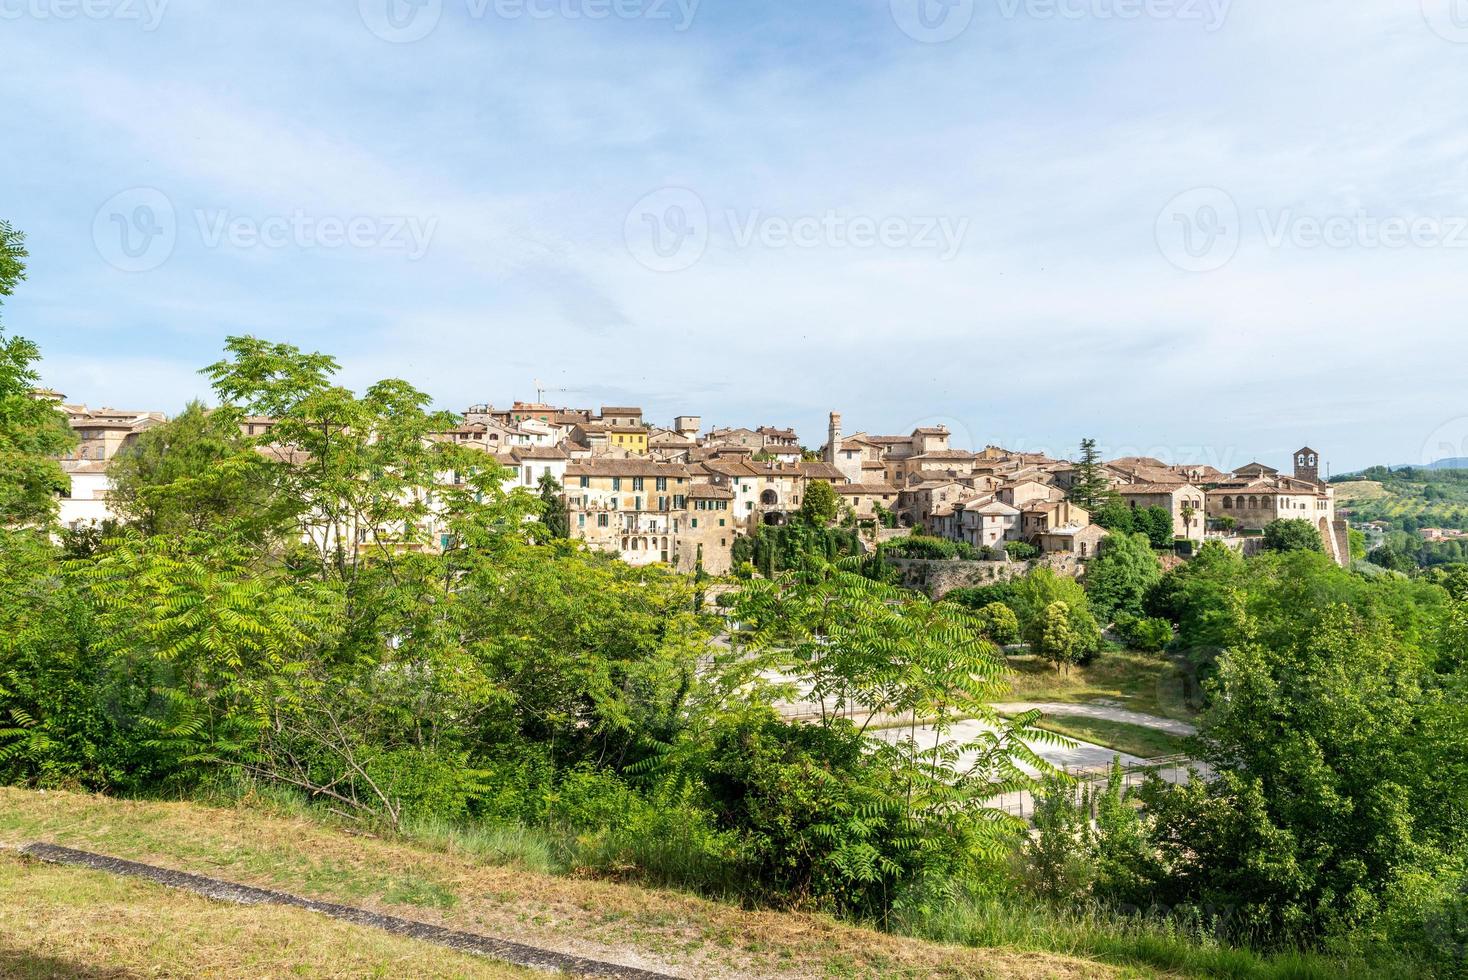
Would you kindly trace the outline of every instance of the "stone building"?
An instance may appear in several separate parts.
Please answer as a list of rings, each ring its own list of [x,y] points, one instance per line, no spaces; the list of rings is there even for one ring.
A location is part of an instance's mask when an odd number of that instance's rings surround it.
[[[1206,534],[1206,510],[1205,491],[1188,483],[1177,482],[1118,484],[1113,488],[1123,502],[1132,508],[1161,507],[1172,516],[1174,537],[1201,542]]]

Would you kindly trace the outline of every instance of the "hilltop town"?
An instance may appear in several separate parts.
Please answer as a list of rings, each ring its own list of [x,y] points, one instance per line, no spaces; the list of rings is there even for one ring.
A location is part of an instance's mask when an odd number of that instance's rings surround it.
[[[570,535],[634,565],[663,563],[684,572],[729,573],[737,539],[789,522],[814,482],[828,483],[838,496],[840,522],[865,530],[874,542],[916,531],[969,546],[984,557],[1007,561],[1016,542],[1038,554],[1091,558],[1108,532],[1076,491],[1083,478],[1104,481],[1108,497],[1131,509],[1162,509],[1170,517],[1175,544],[1186,551],[1207,539],[1220,539],[1248,552],[1268,524],[1279,519],[1305,519],[1318,528],[1327,554],[1342,566],[1350,563],[1346,523],[1336,518],[1335,489],[1320,477],[1320,454],[1308,446],[1294,452],[1289,474],[1255,461],[1229,473],[1203,465],[1170,465],[1152,457],[1126,457],[1098,463],[1087,477],[1086,464],[989,445],[977,451],[954,447],[945,426],[919,427],[907,434],[844,433],[842,415],[831,413],[824,445],[806,450],[793,428],[770,426],[705,429],[700,415],[680,415],[665,426],[649,421],[638,406],[604,406],[597,410],[516,401],[506,409],[481,404],[463,412],[461,425],[433,437],[481,450],[507,470],[507,485],[542,492],[551,480],[565,509]],[[60,505],[61,524],[75,528],[116,518],[109,505],[109,463],[144,431],[167,420],[160,411],[129,411],[68,403],[58,391],[38,392],[58,405],[79,437],[78,447],[61,462],[72,486]],[[243,421],[244,434],[267,442],[273,419],[254,416]]]

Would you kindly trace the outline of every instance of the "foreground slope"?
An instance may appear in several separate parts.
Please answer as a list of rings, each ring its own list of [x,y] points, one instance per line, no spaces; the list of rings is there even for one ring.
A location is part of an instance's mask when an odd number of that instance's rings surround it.
[[[484,855],[445,853],[327,827],[307,819],[251,808],[215,809],[188,803],[131,802],[86,795],[0,788],[0,841],[11,846],[42,840],[178,869],[355,905],[573,954],[691,977],[1099,977],[1134,975],[1100,963],[1061,956],[945,946],[847,926],[818,916],[746,911],[676,892],[537,874],[512,866],[487,864]],[[16,857],[2,856],[12,880],[30,882],[0,921],[0,948],[43,958],[52,947],[40,943],[30,923],[47,919],[58,902],[55,889],[74,879],[79,889],[95,889],[98,906],[123,919],[138,912],[128,933],[144,974],[151,943],[171,944],[172,955],[229,955],[258,929],[281,967],[313,949],[351,948],[360,961],[337,958],[328,975],[521,976],[517,971],[459,957],[433,947],[381,935],[363,943],[349,937],[362,931],[301,913],[215,905],[148,885],[94,878],[95,873],[56,868],[17,870]],[[154,936],[137,921],[168,921],[139,912],[158,902],[178,904],[200,918],[198,930]],[[77,944],[61,952],[99,967],[112,962],[101,939],[77,932]],[[218,975],[285,973],[276,969],[221,959]],[[311,939],[304,947],[279,946],[292,935]]]

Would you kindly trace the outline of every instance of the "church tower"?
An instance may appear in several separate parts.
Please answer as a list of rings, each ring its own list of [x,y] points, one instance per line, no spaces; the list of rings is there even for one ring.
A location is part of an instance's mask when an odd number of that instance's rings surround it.
[[[1319,484],[1319,454],[1307,446],[1296,451],[1294,455],[1294,478]]]
[[[840,413],[832,412],[829,417],[828,440],[826,447],[825,461],[832,465],[836,465],[840,449],[842,417]]]

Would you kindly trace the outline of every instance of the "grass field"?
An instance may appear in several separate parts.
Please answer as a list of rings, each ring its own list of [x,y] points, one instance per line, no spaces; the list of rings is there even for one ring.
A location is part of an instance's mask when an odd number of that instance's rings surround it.
[[[529,980],[543,974],[333,920],[300,909],[228,905],[149,883],[94,871],[41,864],[11,852],[0,852],[0,976],[25,980],[71,977],[113,980],[135,977],[458,977],[491,980]]]
[[[1064,716],[1047,716],[1037,727],[1079,740],[1105,746],[1127,754],[1149,759],[1186,753],[1188,743],[1187,739],[1141,726],[1107,720]]]
[[[1005,697],[1008,701],[1082,703],[1104,701],[1129,710],[1176,720],[1193,721],[1199,712],[1196,685],[1186,667],[1160,654],[1129,652],[1104,652],[1088,665],[1071,667],[1068,672],[1057,672],[1052,665],[1033,655],[1008,657],[1012,694]]]
[[[794,977],[994,978],[1155,976],[1155,971],[1042,952],[966,948],[858,928],[815,915],[744,910],[682,893],[531,871],[508,850],[498,855],[446,836],[436,849],[333,827],[312,818],[253,806],[210,808],[195,804],[122,801],[86,795],[0,788],[0,842],[16,844],[42,840],[376,910],[579,955],[701,978]],[[311,949],[286,943],[291,935],[313,945],[322,937],[322,963],[337,957],[341,969],[306,976],[405,976],[422,975],[519,976],[515,973],[472,973],[483,961],[462,962],[438,950],[375,934],[370,944],[360,930],[304,913],[208,904],[205,900],[70,869],[19,868],[14,857],[2,856],[14,880],[31,882],[18,902],[0,877],[0,946],[18,963],[133,964],[125,975],[209,975],[188,965],[218,956],[218,975],[283,976],[296,956],[315,964]],[[84,900],[94,894],[112,921],[131,921],[118,948],[132,959],[114,959],[107,947],[107,917],[95,931],[82,928],[80,911],[45,927],[67,902]],[[268,941],[259,961],[227,961],[227,949],[257,928]],[[159,936],[167,904],[187,911],[175,936]],[[422,958],[394,962],[398,954]]]

